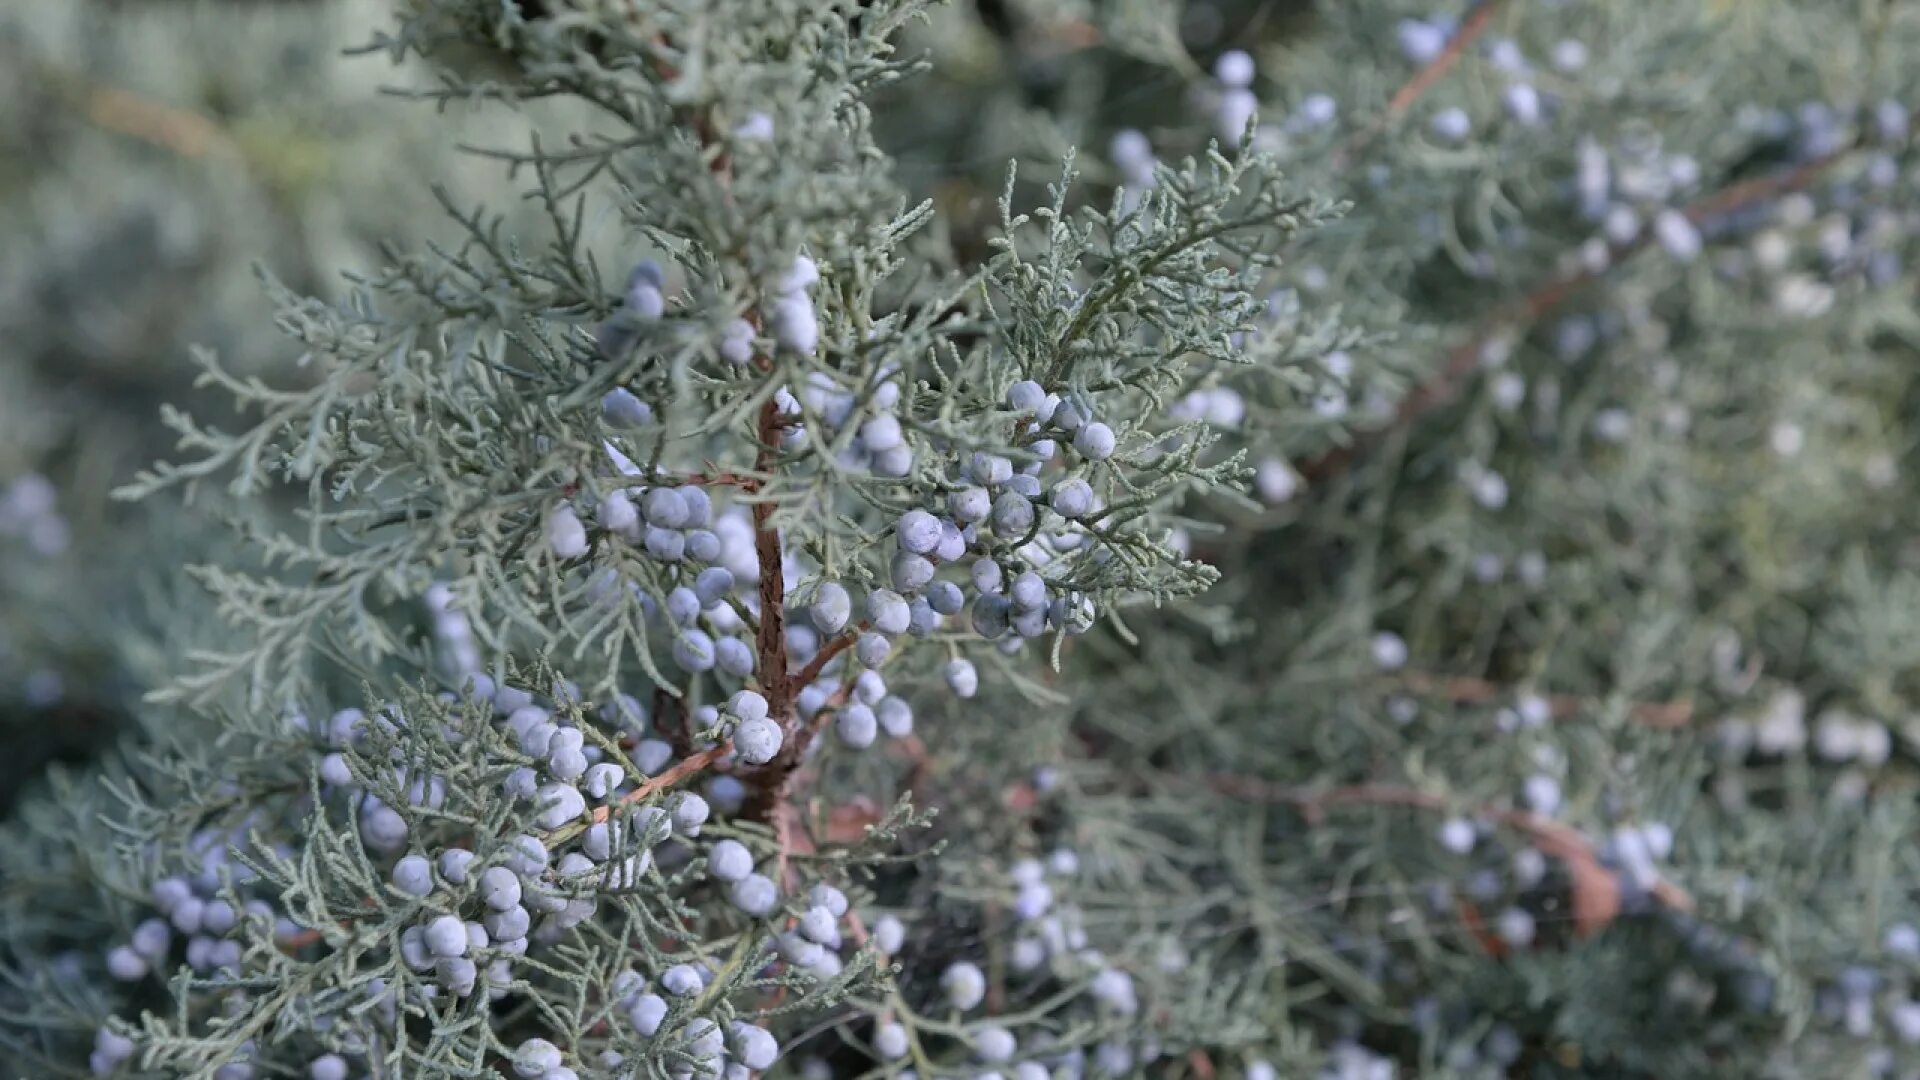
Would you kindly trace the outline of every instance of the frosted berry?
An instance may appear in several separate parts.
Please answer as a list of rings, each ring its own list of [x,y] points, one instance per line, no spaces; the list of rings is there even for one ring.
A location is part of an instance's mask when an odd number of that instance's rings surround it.
[[[563,559],[577,558],[585,554],[588,548],[588,541],[584,527],[572,507],[564,504],[552,510],[546,519],[545,534],[549,548],[556,557]]]
[[[965,606],[965,597],[958,585],[948,581],[938,581],[930,584],[927,589],[926,598],[931,609],[938,614],[948,616],[958,614]]]
[[[944,667],[943,676],[950,690],[957,696],[964,699],[974,697],[978,689],[978,677],[974,665],[963,657],[949,661]]]
[[[973,1049],[982,1061],[995,1064],[1004,1062],[1011,1058],[1017,1050],[1017,1041],[1011,1032],[1005,1028],[997,1025],[988,1025],[975,1030],[972,1039]]]
[[[651,1037],[657,1033],[668,1011],[667,1001],[655,994],[649,993],[636,998],[628,1010],[628,1020],[638,1034],[644,1037]]]
[[[641,510],[649,524],[663,529],[679,529],[687,526],[691,515],[687,503],[679,489],[671,487],[652,487],[646,492],[642,499]]]
[[[1023,572],[1015,577],[1009,590],[1009,597],[1016,608],[1026,610],[1043,608],[1048,602],[1047,590],[1044,580],[1036,573],[1030,570]]]
[[[561,1053],[557,1046],[545,1039],[531,1038],[522,1042],[515,1050],[512,1061],[512,1065],[515,1075],[526,1080],[535,1080],[551,1070],[560,1067],[562,1063]]]
[[[955,962],[946,969],[941,978],[940,985],[949,1003],[955,1008],[963,1012],[975,1008],[984,1000],[986,989],[986,979],[980,968],[969,962]]]
[[[890,1022],[879,1026],[876,1030],[874,1038],[874,1050],[883,1058],[894,1060],[907,1056],[909,1049],[908,1033],[902,1025]]]
[[[933,552],[938,544],[941,532],[941,524],[938,518],[923,510],[915,509],[907,512],[900,517],[896,525],[896,539],[901,549],[912,554],[923,555]]]
[[[884,664],[891,651],[891,644],[886,637],[878,633],[861,634],[855,645],[855,655],[862,665],[871,668],[877,668]]]
[[[877,453],[892,450],[901,446],[903,442],[902,428],[897,417],[889,413],[880,413],[869,418],[862,424],[859,433],[861,443],[868,451]]]
[[[736,840],[724,839],[714,844],[708,853],[707,866],[709,874],[717,880],[730,883],[741,881],[752,872],[754,861],[750,850]]]
[[[868,618],[877,632],[889,635],[897,635],[905,632],[910,622],[910,613],[907,602],[899,594],[887,589],[875,589],[868,593],[866,604]]]
[[[689,629],[681,632],[674,640],[671,651],[675,663],[684,670],[695,673],[709,671],[714,667],[717,657],[714,643],[709,635],[697,629]]]
[[[669,993],[679,997],[686,997],[699,993],[703,987],[704,981],[696,969],[690,964],[677,964],[665,970],[660,977],[660,986]]]
[[[674,801],[671,811],[671,817],[673,828],[676,834],[690,837],[697,836],[701,827],[709,819],[711,811],[705,799],[696,793],[684,792]]]
[[[918,593],[932,581],[937,568],[926,558],[904,552],[897,552],[890,563],[890,578],[895,591],[904,594]]]
[[[426,858],[418,855],[408,855],[397,862],[391,871],[390,879],[395,888],[409,896],[424,897],[432,891],[434,885],[431,865]]]
[[[1217,58],[1214,68],[1214,76],[1224,87],[1243,88],[1251,85],[1255,72],[1254,61],[1249,54],[1241,50],[1230,50]]]
[[[971,523],[984,520],[991,511],[992,495],[983,487],[967,487],[950,493],[948,497],[948,509],[956,521],[963,523]]]
[[[904,944],[905,927],[898,918],[890,915],[883,915],[874,921],[871,931],[870,938],[874,946],[882,952],[890,955],[898,953]]]
[[[1034,513],[1031,500],[1015,491],[1006,491],[994,500],[992,512],[992,522],[995,533],[1001,537],[1014,538],[1023,535],[1033,527]]]
[[[871,746],[877,736],[878,725],[876,715],[865,703],[853,702],[843,708],[835,718],[835,734],[842,743],[852,749],[864,749]]]
[[[518,906],[522,897],[522,885],[519,876],[506,866],[494,866],[482,872],[479,882],[479,892],[483,902],[488,906],[498,911],[504,911]]]
[[[623,387],[616,387],[604,396],[601,403],[601,411],[604,421],[611,426],[621,428],[637,428],[653,423],[653,413],[650,406]]]
[[[813,623],[824,634],[837,634],[846,626],[851,616],[852,607],[851,598],[844,587],[836,583],[829,582],[820,586],[808,610]]]
[[[1430,129],[1434,136],[1442,141],[1454,143],[1462,142],[1471,134],[1472,122],[1465,110],[1455,107],[1450,107],[1441,110],[1434,115],[1429,124]]]
[[[737,1021],[730,1026],[729,1050],[740,1064],[753,1071],[763,1071],[772,1067],[778,1057],[779,1047],[773,1036],[763,1028]]]
[[[890,737],[898,739],[905,738],[913,732],[913,711],[911,706],[905,699],[895,696],[889,696],[881,701],[875,711],[880,725]]]
[[[783,741],[783,735],[778,724],[764,716],[741,721],[737,726],[733,738],[734,748],[741,758],[750,764],[761,765],[771,761],[780,751]]]
[[[1409,656],[1408,648],[1404,640],[1392,632],[1379,632],[1372,640],[1372,654],[1375,665],[1383,670],[1390,671],[1397,670],[1405,665]]]
[[[752,647],[738,637],[723,637],[716,642],[715,646],[717,667],[725,674],[738,678],[745,678],[751,675],[755,669],[756,655]]]
[[[1082,517],[1092,510],[1094,502],[1093,491],[1084,479],[1069,477],[1055,484],[1048,496],[1049,505],[1063,517],[1071,519]]]
[[[144,978],[148,970],[148,963],[142,956],[129,946],[122,945],[114,948],[108,952],[106,960],[107,970],[112,977],[120,981],[131,982]]]
[[[748,915],[762,916],[772,912],[778,901],[778,891],[771,879],[756,873],[735,882],[728,893],[733,905]]]
[[[764,696],[754,690],[741,690],[733,694],[728,700],[727,711],[740,719],[754,719],[765,718],[768,714],[768,704]]]

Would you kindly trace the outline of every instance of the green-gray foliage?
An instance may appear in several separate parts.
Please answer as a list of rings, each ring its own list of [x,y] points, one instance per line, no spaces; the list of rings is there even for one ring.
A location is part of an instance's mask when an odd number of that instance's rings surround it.
[[[372,1076],[509,1075],[523,1039],[548,1038],[580,1077],[718,1074],[700,1025],[752,1021],[780,1039],[779,1075],[1262,1075],[1782,1076],[1903,1075],[1915,1066],[1914,647],[1911,105],[1920,20],[1898,3],[1477,3],[1438,13],[1397,0],[1314,7],[1164,2],[988,4],[410,0],[371,50],[410,63],[415,109],[454,117],[501,184],[439,193],[454,240],[397,235],[338,298],[270,281],[268,299],[299,366],[267,372],[252,343],[202,353],[203,381],[233,413],[170,409],[180,447],[120,489],[158,511],[180,496],[236,524],[237,547],[182,541],[204,597],[119,654],[150,691],[133,734],[90,772],[57,772],[0,833],[0,1046],[23,1075],[83,1075],[97,1027],[131,1038],[124,1075],[294,1075],[330,1051]],[[946,515],[1002,458],[1043,493],[1085,478],[1095,509],[985,520],[941,575],[966,587],[976,558],[1039,573],[1055,606],[1009,634],[990,594],[873,650],[864,595],[900,583],[911,510]],[[515,862],[515,836],[581,852],[601,819],[628,826],[569,878],[516,871],[556,906],[487,988],[408,961],[409,933],[439,913],[478,914],[470,887],[442,881],[422,899],[389,882],[398,855],[468,849],[478,867]],[[270,904],[184,966],[178,946],[132,981],[106,974],[169,874],[200,875],[199,892]],[[532,783],[569,772],[538,719],[549,715],[634,779],[574,806]],[[1009,402],[1027,379],[1114,428],[1116,453],[1086,453]],[[707,872],[719,839],[744,843],[781,898],[766,914]],[[687,616],[688,547],[705,523],[734,589]],[[641,489],[707,492],[704,523],[620,524]],[[683,962],[710,969],[650,1036],[625,1013]],[[1258,117],[1227,110],[1213,58],[1249,49]],[[800,937],[818,883],[851,896],[825,949]],[[755,699],[781,728],[779,754],[746,761]],[[842,585],[854,612],[815,633],[808,610]],[[714,811],[698,831],[661,821],[697,791]],[[1457,54],[1403,21],[1453,16]],[[873,750],[843,733],[863,709],[887,724]]]

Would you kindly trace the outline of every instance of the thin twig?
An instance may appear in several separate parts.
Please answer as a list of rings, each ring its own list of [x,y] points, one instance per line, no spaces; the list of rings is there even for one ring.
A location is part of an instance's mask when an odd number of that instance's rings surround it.
[[[1513,697],[1521,691],[1489,680],[1466,676],[1450,676],[1413,672],[1397,676],[1392,683],[1415,693],[1439,697],[1458,704],[1483,704]],[[1652,727],[1673,728],[1685,726],[1693,719],[1694,709],[1691,701],[1677,700],[1664,702],[1640,702],[1632,705],[1628,713],[1635,721]],[[1590,702],[1574,695],[1539,695],[1549,706],[1551,718],[1561,720],[1592,708]]]
[[[1555,279],[1497,311],[1484,321],[1472,338],[1448,351],[1438,371],[1401,401],[1391,422],[1357,437],[1353,444],[1333,448],[1296,469],[1308,483],[1321,481],[1346,469],[1364,443],[1379,439],[1386,432],[1405,427],[1454,400],[1478,366],[1488,346],[1503,335],[1537,322],[1595,281],[1651,244],[1652,225],[1645,225],[1627,241],[1610,245],[1604,267],[1597,270],[1586,267]],[[1834,165],[1859,148],[1858,141],[1774,174],[1738,182],[1686,205],[1680,212],[1695,225],[1779,196],[1805,189]]]
[[[1582,937],[1596,933],[1616,918],[1621,908],[1620,886],[1616,875],[1601,864],[1589,839],[1570,826],[1527,811],[1499,808],[1480,808],[1478,814],[1527,835],[1543,853],[1565,862],[1572,878],[1573,919],[1576,930]],[[1220,793],[1247,800],[1294,804],[1312,822],[1318,822],[1330,808],[1353,805],[1400,806],[1444,813],[1455,805],[1443,796],[1397,785],[1365,784],[1314,790],[1277,785],[1242,776],[1222,773],[1208,777],[1207,786]],[[1695,906],[1690,894],[1675,884],[1659,880],[1650,891],[1666,908],[1689,913]]]
[[[1344,168],[1360,153],[1404,117],[1414,104],[1455,66],[1471,44],[1485,33],[1504,0],[1479,0],[1465,17],[1440,54],[1417,70],[1392,96],[1384,113],[1340,148],[1333,157],[1336,168]]]

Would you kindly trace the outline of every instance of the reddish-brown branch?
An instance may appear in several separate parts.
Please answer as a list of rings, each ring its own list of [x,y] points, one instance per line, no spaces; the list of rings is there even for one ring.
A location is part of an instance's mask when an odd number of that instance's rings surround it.
[[[1417,70],[1391,97],[1384,113],[1373,123],[1364,128],[1336,152],[1334,160],[1337,167],[1345,167],[1358,154],[1401,119],[1421,97],[1453,69],[1469,47],[1487,31],[1504,0],[1479,0],[1465,17],[1440,54]]]
[[[117,88],[75,85],[80,107],[90,122],[102,128],[137,138],[184,157],[195,158],[214,156],[237,158],[241,156],[232,138],[214,122],[194,112],[150,100]]]
[[[1651,227],[1643,227],[1632,239],[1609,247],[1605,265],[1599,270],[1585,268],[1560,277],[1496,311],[1470,339],[1448,351],[1438,371],[1403,400],[1390,423],[1360,438],[1376,439],[1385,432],[1403,428],[1454,400],[1477,368],[1487,347],[1500,335],[1536,323],[1607,272],[1651,244]],[[1778,173],[1735,183],[1680,208],[1686,219],[1695,224],[1804,188],[1858,147],[1851,144]],[[1297,471],[1311,483],[1340,472],[1352,461],[1363,442],[1335,448],[1300,466]]]
[[[677,478],[686,484],[696,486],[732,486],[750,492],[759,490],[762,480],[758,477],[727,471],[717,471],[691,474]]]
[[[1621,902],[1618,878],[1600,863],[1589,840],[1572,827],[1523,810],[1483,808],[1478,813],[1527,836],[1545,854],[1566,864],[1572,881],[1573,922],[1577,933],[1586,937],[1601,930],[1619,914]],[[1207,779],[1208,786],[1220,793],[1247,800],[1284,803],[1296,806],[1311,822],[1319,822],[1329,809],[1344,806],[1399,806],[1442,813],[1453,805],[1440,795],[1394,785],[1370,784],[1311,790],[1276,785],[1233,774],[1217,774]],[[1651,894],[1670,909],[1685,912],[1694,909],[1691,896],[1678,886],[1664,880],[1655,883]]]
[[[1493,681],[1465,676],[1445,676],[1415,672],[1402,675],[1393,680],[1395,684],[1415,693],[1439,697],[1458,704],[1485,704],[1514,696],[1516,691]],[[1652,727],[1667,728],[1682,727],[1690,722],[1694,713],[1692,702],[1680,701],[1634,703],[1628,713],[1637,722]],[[1573,695],[1541,695],[1548,705],[1552,719],[1562,719],[1590,709],[1590,703]]]
[[[709,767],[730,752],[732,745],[729,740],[684,758],[657,776],[649,779],[621,797],[617,802],[596,807],[590,816],[592,823],[607,821],[614,806],[640,802],[660,792],[674,787]]]
[[[829,662],[854,644],[860,632],[866,630],[868,623],[862,622],[855,629],[850,630],[835,638],[822,647],[812,659],[808,661],[792,679],[796,693],[810,685],[816,680]]]
[[[757,501],[752,506],[759,577],[758,672],[763,694],[768,700],[770,715],[790,732],[792,700],[788,681],[784,607],[784,561],[780,534],[772,519],[776,507],[769,501]],[[757,432],[760,445],[756,456],[755,471],[765,474],[771,467],[779,443],[779,407],[771,396],[761,407]]]

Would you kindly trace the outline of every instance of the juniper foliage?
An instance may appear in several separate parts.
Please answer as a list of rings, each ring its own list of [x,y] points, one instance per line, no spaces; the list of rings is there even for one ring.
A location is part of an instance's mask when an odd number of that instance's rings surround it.
[[[128,741],[91,772],[58,772],[0,834],[0,1044],[28,1075],[1328,1075],[1907,1075],[1920,1037],[1911,827],[1908,513],[1912,14],[1895,4],[1327,4],[1297,23],[1235,4],[408,2],[368,50],[417,67],[409,97],[486,125],[517,114],[533,135],[477,147],[522,201],[441,195],[458,239],[399,246],[333,301],[269,284],[299,366],[272,379],[207,351],[202,370],[239,419],[170,410],[180,450],[121,489],[151,507],[214,499],[242,541],[192,569],[216,616],[140,658],[172,653]]]

